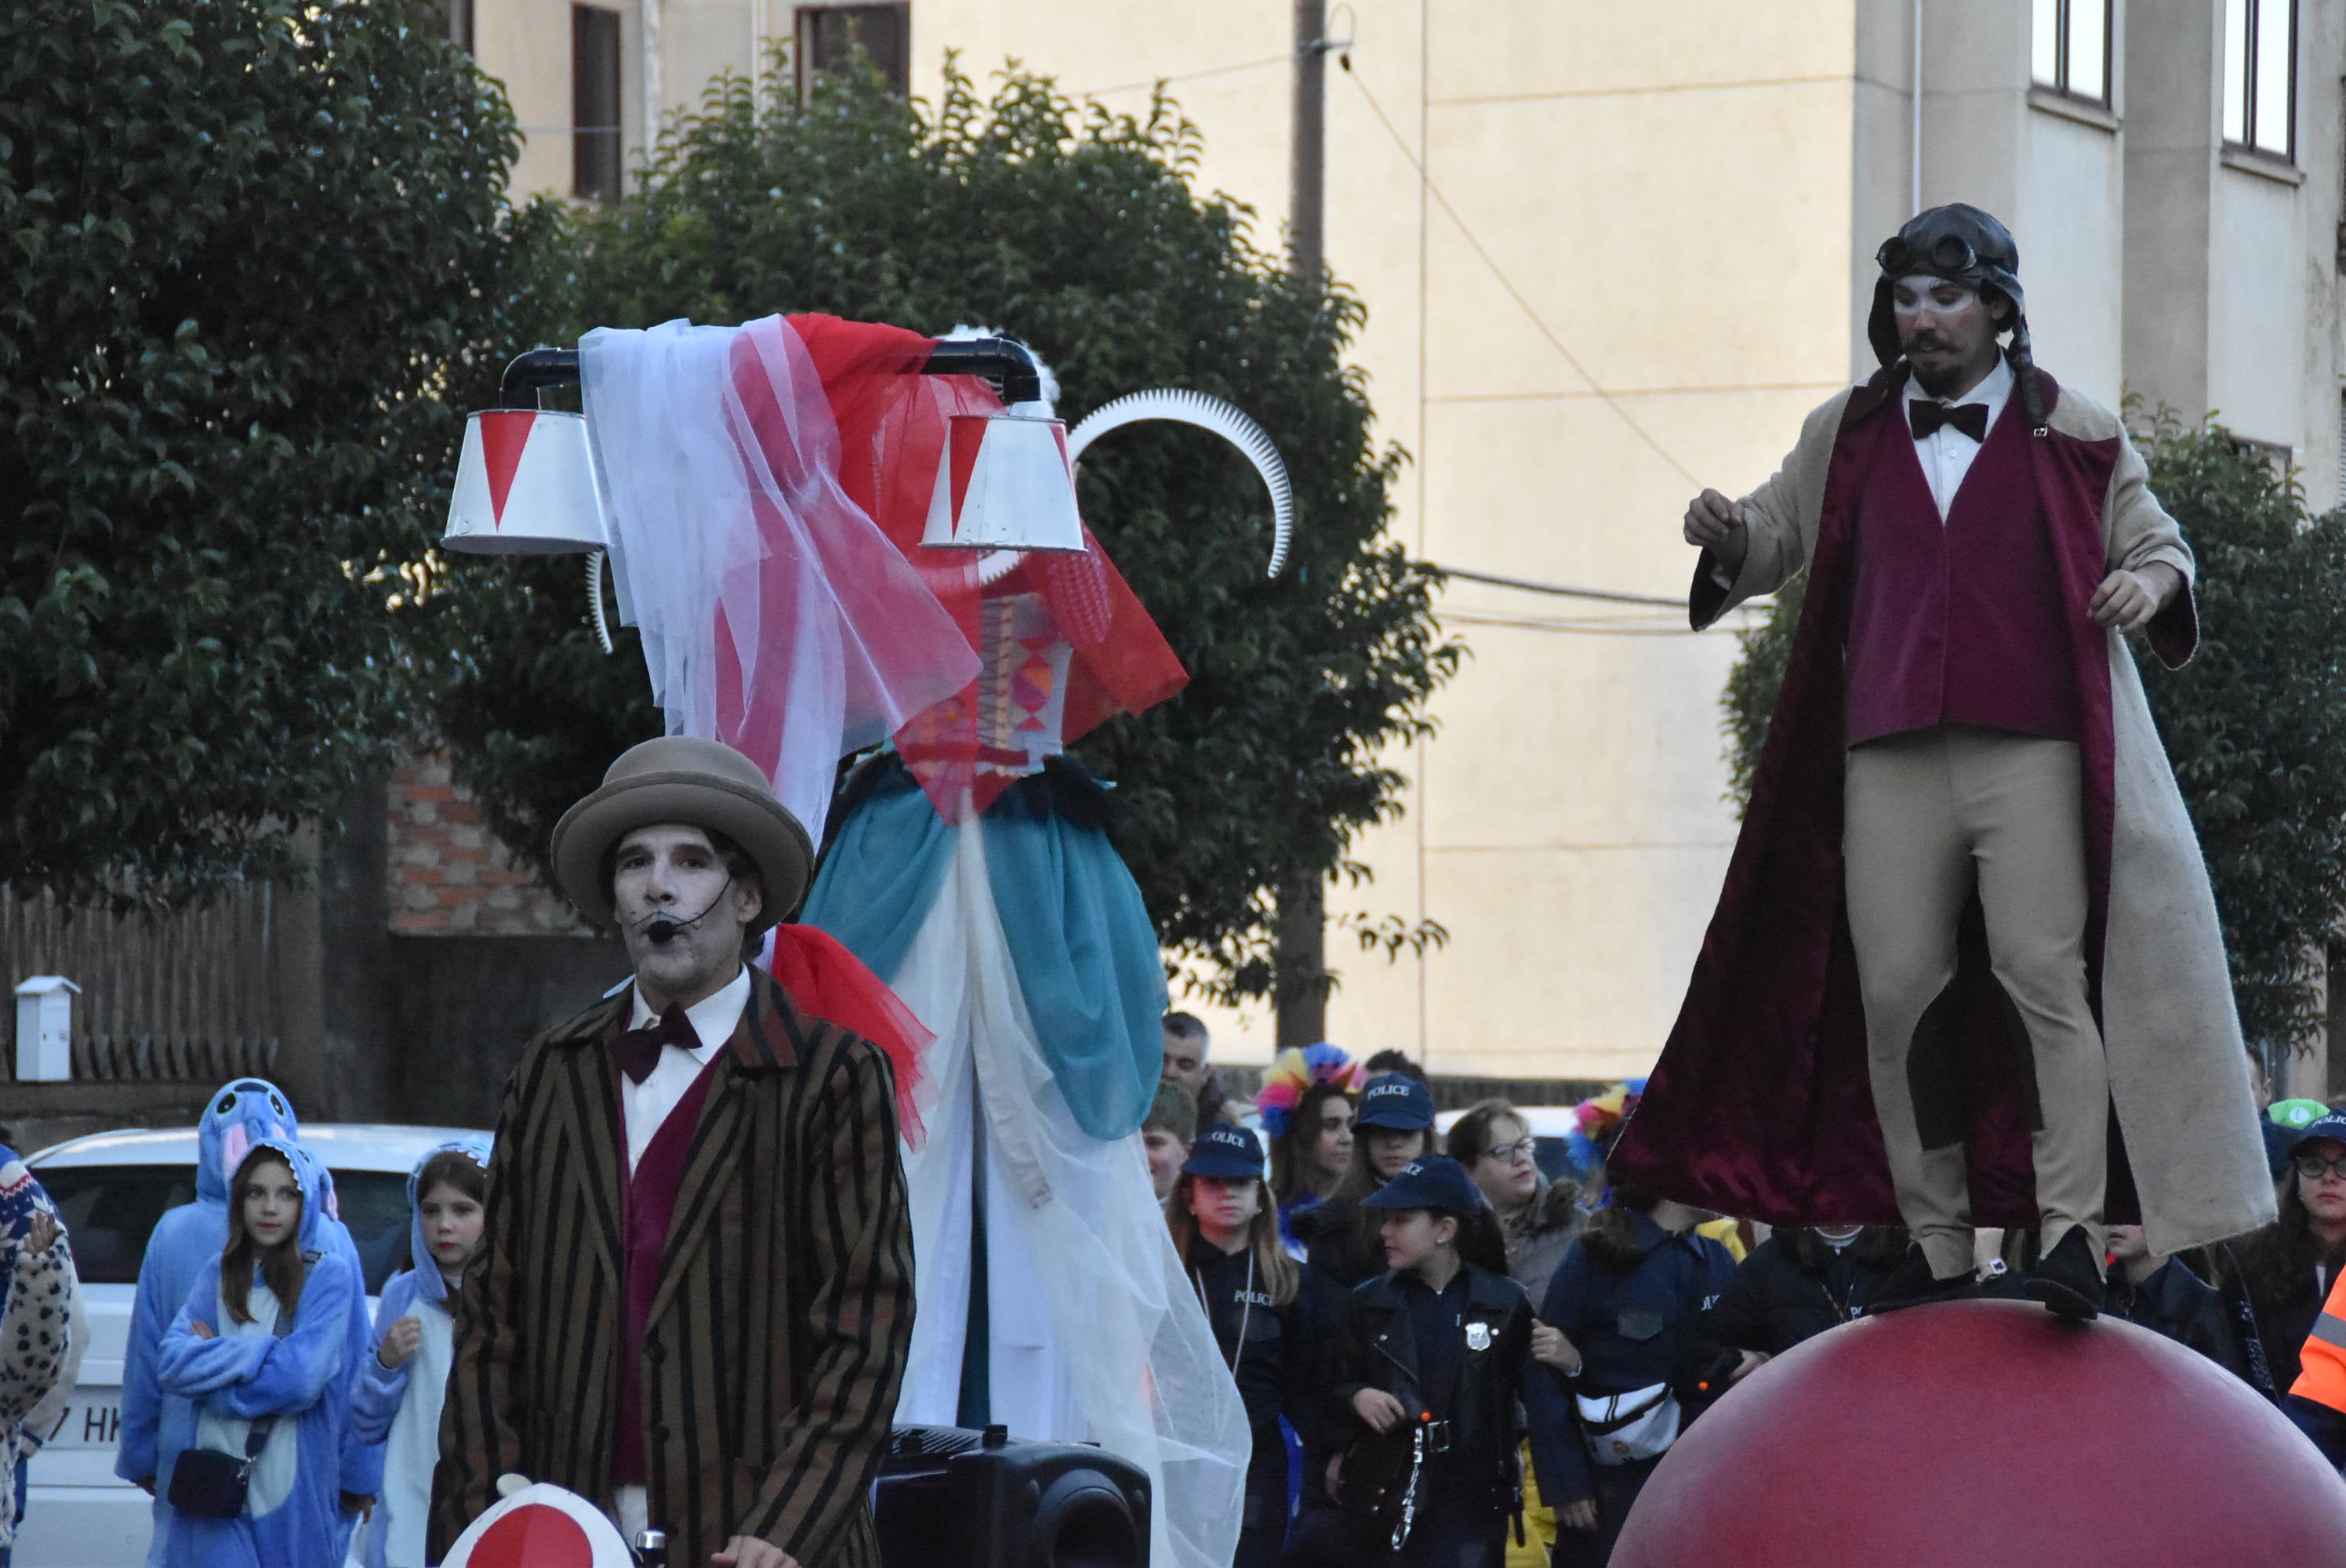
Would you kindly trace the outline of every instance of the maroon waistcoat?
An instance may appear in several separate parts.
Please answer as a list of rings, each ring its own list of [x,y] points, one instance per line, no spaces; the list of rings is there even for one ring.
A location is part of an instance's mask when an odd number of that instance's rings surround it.
[[[625,1285],[617,1400],[617,1421],[612,1478],[614,1485],[643,1485],[648,1481],[641,1396],[641,1365],[650,1306],[658,1288],[662,1259],[673,1212],[702,1105],[726,1053],[716,1052],[657,1130],[627,1183],[623,1212]],[[626,1122],[625,1097],[620,1098],[622,1131]]]
[[[1976,726],[2067,740],[2078,739],[2080,720],[2070,626],[2049,531],[2029,465],[2027,420],[2017,407],[2007,407],[1996,420],[1942,522],[1912,440],[1888,434],[1857,504],[1858,571],[1848,636],[1848,744],[1948,724]]]

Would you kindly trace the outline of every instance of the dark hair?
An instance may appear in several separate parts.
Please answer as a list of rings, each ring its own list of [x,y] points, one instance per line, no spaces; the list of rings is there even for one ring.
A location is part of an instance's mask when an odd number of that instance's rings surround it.
[[[415,1191],[418,1207],[441,1185],[452,1186],[478,1204],[485,1201],[485,1171],[470,1155],[460,1149],[444,1149],[432,1156],[418,1171]],[[410,1257],[410,1268],[419,1272],[429,1267],[437,1267],[427,1252],[423,1257]]]
[[[1168,1012],[1163,1017],[1162,1023],[1164,1031],[1188,1039],[1209,1041],[1209,1033],[1206,1024],[1193,1014],[1180,1011]]]
[[[766,894],[761,871],[756,861],[728,835],[698,823],[678,823],[701,832],[735,882],[757,888],[762,903]],[[619,850],[629,834],[642,830],[640,826],[620,833],[605,850],[598,869],[599,885],[607,902],[616,902],[616,870]]]
[[[2278,1217],[2273,1223],[2223,1249],[2259,1319],[2284,1315],[2322,1299],[2318,1278],[2335,1279],[2346,1264],[2346,1246],[2328,1247],[2312,1226],[2311,1216],[2301,1199],[2298,1174],[2292,1166],[2286,1166],[2277,1185]]]
[[[1389,1048],[1378,1052],[1367,1058],[1361,1067],[1364,1079],[1386,1074],[1399,1074],[1430,1087],[1430,1082],[1423,1066],[1402,1050]]]
[[[1193,1142],[1198,1130],[1196,1102],[1187,1090],[1175,1084],[1160,1082],[1154,1093],[1148,1111],[1142,1125],[1142,1131],[1160,1130],[1171,1134],[1186,1145]]]
[[[252,1149],[240,1164],[231,1183],[227,1238],[223,1252],[219,1283],[220,1299],[230,1318],[240,1324],[254,1322],[249,1303],[251,1277],[256,1261],[267,1286],[278,1301],[280,1313],[289,1316],[296,1311],[306,1272],[299,1244],[301,1213],[308,1197],[300,1191],[299,1175],[281,1150],[264,1145]],[[247,1190],[257,1166],[264,1161],[274,1163],[296,1177],[297,1210],[292,1230],[284,1242],[263,1247],[246,1231],[243,1212]]]
[[[1615,1272],[1625,1273],[1635,1269],[1646,1255],[1636,1240],[1635,1218],[1648,1214],[1660,1201],[1660,1196],[1626,1183],[1615,1183],[1609,1203],[1595,1211],[1584,1227],[1579,1240],[1592,1260]]]
[[[1436,1138],[1432,1126],[1422,1129],[1398,1129],[1355,1126],[1352,1155],[1345,1173],[1327,1199],[1331,1213],[1341,1214],[1349,1207],[1349,1246],[1355,1265],[1364,1267],[1369,1275],[1382,1271],[1372,1264],[1379,1252],[1378,1227],[1382,1211],[1363,1207],[1362,1201],[1386,1185],[1386,1179],[1375,1171],[1370,1140],[1372,1134],[1414,1131],[1423,1138],[1418,1157],[1436,1151]]]
[[[1458,1224],[1455,1244],[1464,1261],[1488,1272],[1506,1277],[1509,1272],[1504,1233],[1494,1210],[1485,1202],[1468,1212],[1430,1207],[1421,1210],[1436,1219],[1450,1218]],[[1362,1209],[1362,1214],[1369,1218],[1373,1231],[1388,1215],[1409,1213],[1410,1209]]]
[[[1351,1104],[1353,1097],[1341,1082],[1326,1081],[1312,1084],[1302,1093],[1282,1133],[1272,1140],[1270,1154],[1272,1190],[1279,1204],[1290,1204],[1302,1195],[1306,1185],[1300,1155],[1305,1141],[1318,1137],[1320,1106],[1330,1098],[1341,1098]]]

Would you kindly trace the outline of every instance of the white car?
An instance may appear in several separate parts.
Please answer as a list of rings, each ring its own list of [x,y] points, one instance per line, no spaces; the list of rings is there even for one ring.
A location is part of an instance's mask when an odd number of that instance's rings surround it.
[[[91,1338],[72,1401],[30,1467],[23,1522],[15,1543],[12,1568],[136,1568],[145,1561],[152,1531],[148,1494],[114,1474],[123,1358],[140,1264],[152,1228],[168,1209],[194,1200],[198,1130],[188,1128],[100,1133],[52,1146],[25,1159],[56,1205],[69,1237],[91,1320]],[[474,1134],[466,1129],[379,1125],[305,1125],[301,1139],[332,1171],[342,1219],[352,1235],[363,1264],[370,1315],[385,1280],[407,1262],[410,1217],[404,1184],[420,1158],[439,1144]]]
[[[1576,1105],[1524,1105],[1515,1108],[1535,1143],[1535,1160],[1540,1170],[1551,1180],[1561,1178],[1580,1179],[1584,1174],[1575,1167],[1566,1137],[1576,1127]],[[1434,1122],[1439,1145],[1445,1143],[1449,1131],[1464,1113],[1462,1109],[1441,1112]]]

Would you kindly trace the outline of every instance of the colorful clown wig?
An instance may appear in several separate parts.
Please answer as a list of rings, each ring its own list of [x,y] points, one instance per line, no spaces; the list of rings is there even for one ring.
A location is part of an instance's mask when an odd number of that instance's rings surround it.
[[[1316,1085],[1332,1084],[1348,1095],[1357,1095],[1365,1084],[1365,1071],[1340,1046],[1323,1042],[1301,1048],[1281,1050],[1267,1071],[1255,1102],[1265,1133],[1272,1139],[1283,1138],[1304,1096]]]
[[[1586,1182],[1604,1164],[1627,1117],[1634,1113],[1646,1085],[1646,1078],[1641,1077],[1613,1084],[1606,1093],[1580,1102],[1575,1110],[1575,1126],[1566,1136],[1568,1156]]]

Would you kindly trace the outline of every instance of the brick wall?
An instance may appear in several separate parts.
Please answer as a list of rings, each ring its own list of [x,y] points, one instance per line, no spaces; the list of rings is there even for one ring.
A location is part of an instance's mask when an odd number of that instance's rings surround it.
[[[454,783],[445,756],[427,753],[412,758],[393,776],[386,799],[389,926],[401,935],[578,935],[587,931],[566,901],[544,888],[532,872],[516,865],[509,850],[488,829],[472,801]]]

